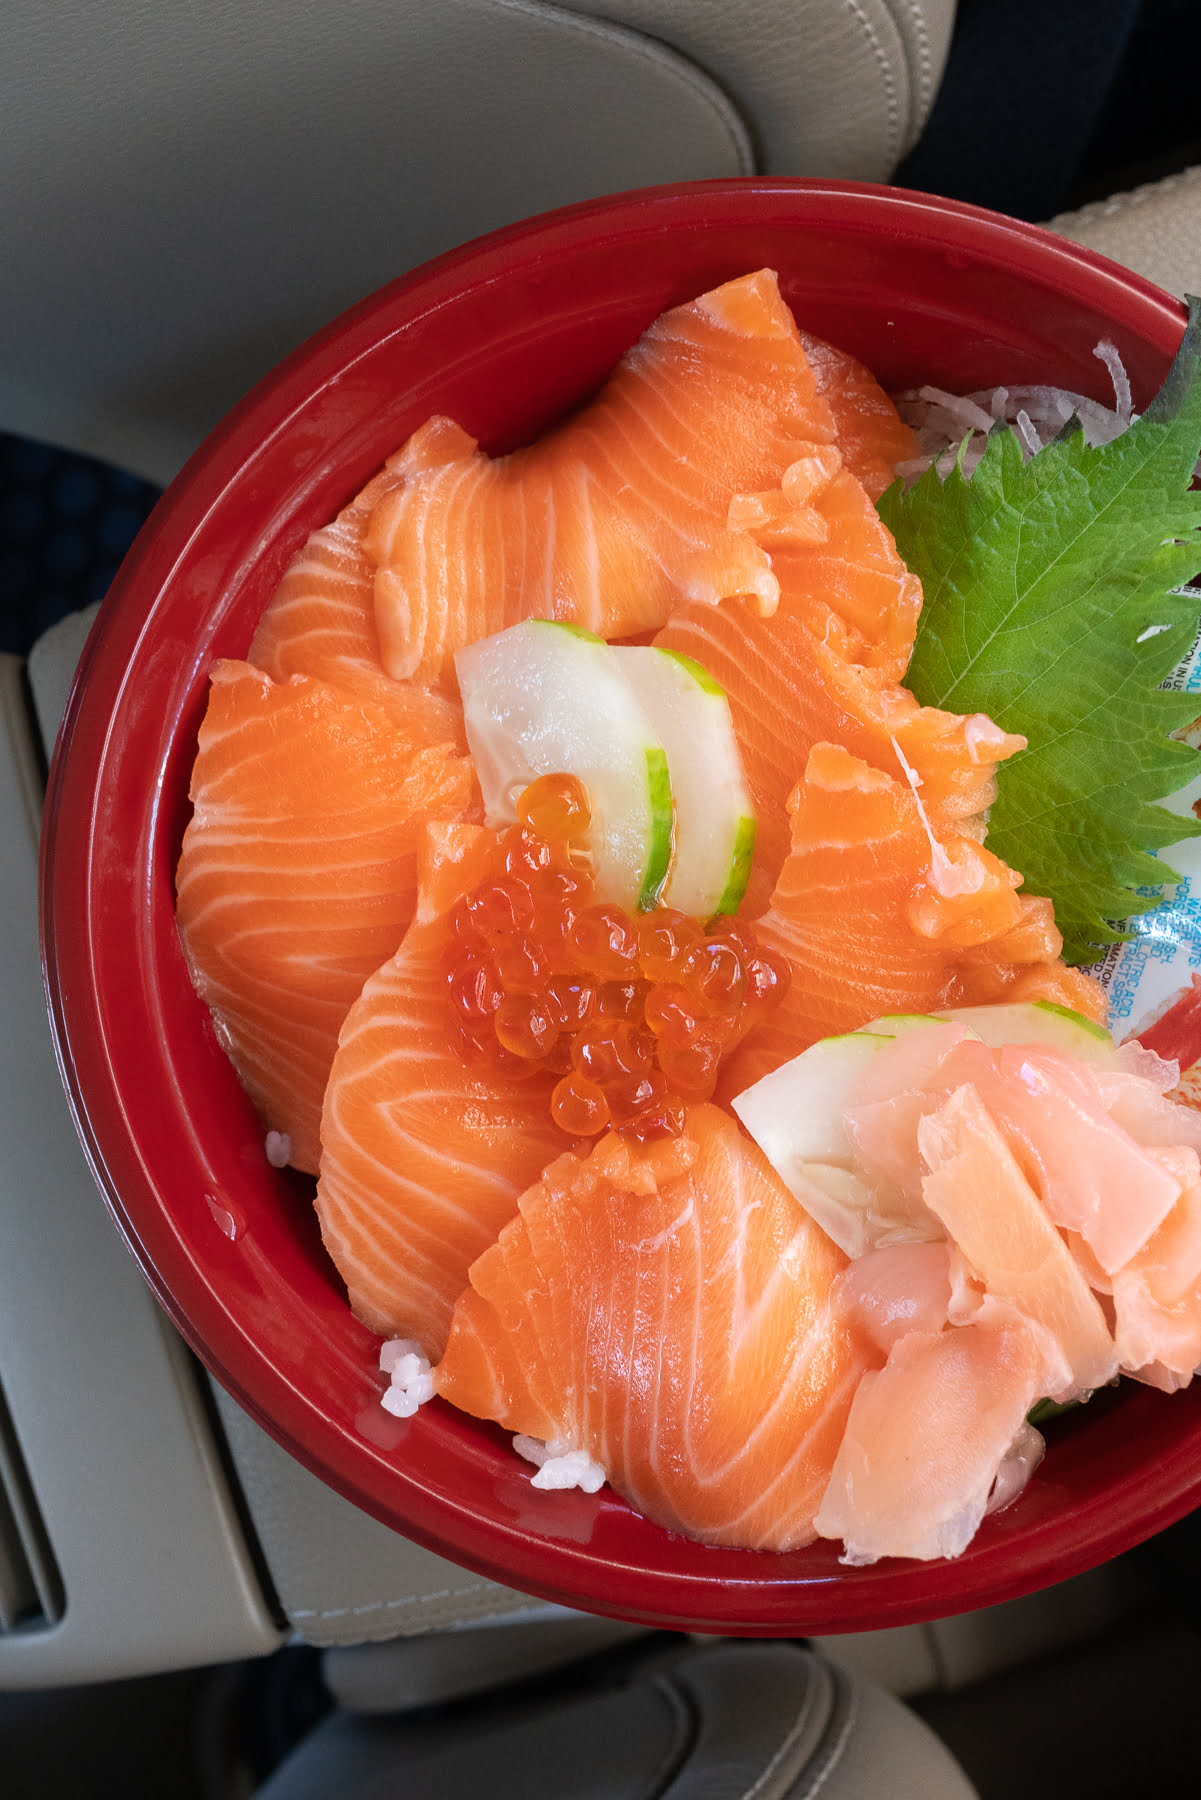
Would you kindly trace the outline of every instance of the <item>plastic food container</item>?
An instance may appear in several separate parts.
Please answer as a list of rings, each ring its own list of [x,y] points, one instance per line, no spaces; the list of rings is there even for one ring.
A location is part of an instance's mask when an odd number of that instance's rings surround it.
[[[840,183],[742,180],[649,190],[583,205],[499,232],[416,271],[334,322],[262,382],[202,448],[165,495],[123,566],[88,644],[52,768],[44,843],[43,924],[48,992],[63,1074],[90,1162],[118,1224],[168,1313],[218,1380],[292,1453],[351,1500],[421,1543],[523,1590],[600,1612],[689,1629],[790,1635],[898,1625],[1001,1601],[1075,1573],[1141,1540],[1201,1502],[1201,1384],[1171,1398],[1127,1382],[1051,1428],[1046,1460],[1017,1504],[988,1520],[960,1560],[844,1568],[831,1542],[783,1556],[704,1547],[645,1522],[611,1493],[539,1493],[502,1432],[434,1403],[406,1422],[381,1410],[376,1339],[353,1318],[318,1237],[309,1182],[266,1164],[262,1132],[189,982],[174,928],[172,876],[188,811],[187,786],[212,660],[245,654],[257,620],[293,552],[363,485],[385,456],[434,410],[454,416],[492,452],[518,446],[590,393],[636,336],[664,309],[758,266],[773,266],[801,325],[860,356],[890,388],[928,380],[953,389],[1046,380],[1108,399],[1108,375],[1092,351],[1101,336],[1117,343],[1141,407],[1159,384],[1182,330],[1183,308],[1142,280],[1041,230],[972,208],[898,191]]]

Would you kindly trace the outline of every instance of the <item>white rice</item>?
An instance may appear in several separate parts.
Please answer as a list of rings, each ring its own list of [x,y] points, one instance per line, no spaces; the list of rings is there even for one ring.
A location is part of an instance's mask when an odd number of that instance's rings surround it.
[[[292,1149],[290,1135],[272,1130],[266,1133],[264,1148],[267,1161],[273,1168],[283,1168],[289,1163]]]
[[[547,1443],[518,1433],[513,1439],[514,1450],[525,1460],[538,1465],[537,1473],[531,1478],[531,1485],[544,1490],[582,1489],[585,1493],[596,1493],[606,1482],[604,1468],[589,1457],[585,1451],[571,1448],[564,1442],[553,1438]]]
[[[381,1399],[382,1406],[396,1417],[405,1418],[413,1416],[420,1406],[432,1398],[434,1391],[430,1363],[416,1340],[392,1339],[382,1344],[379,1356],[379,1369],[390,1376],[390,1384]]]

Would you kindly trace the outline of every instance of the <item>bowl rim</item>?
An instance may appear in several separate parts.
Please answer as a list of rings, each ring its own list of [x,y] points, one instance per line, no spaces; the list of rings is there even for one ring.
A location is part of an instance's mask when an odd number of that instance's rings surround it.
[[[722,1573],[651,1569],[489,1520],[446,1500],[376,1455],[345,1466],[345,1428],[250,1345],[213,1292],[213,1283],[168,1216],[121,1093],[99,1024],[97,932],[103,908],[92,892],[94,806],[110,768],[114,722],[128,698],[159,600],[177,578],[191,549],[272,444],[282,439],[316,396],[339,384],[381,341],[442,309],[456,296],[503,280],[532,257],[566,253],[593,240],[602,221],[614,245],[754,205],[805,212],[805,223],[901,238],[918,228],[925,241],[1048,281],[1070,266],[1081,304],[1123,321],[1170,356],[1186,315],[1180,303],[1138,276],[1037,226],[938,197],[858,182],[752,177],[641,189],[591,200],[515,223],[449,252],[385,285],[322,328],[259,382],[206,440],[163,495],[115,579],[81,659],[51,764],[41,856],[40,909],[44,975],[56,1057],[85,1155],[119,1229],[169,1316],[216,1378],[252,1416],[318,1476],[385,1524],[503,1583],[596,1611],[700,1630],[793,1634],[907,1623],[986,1605],[1079,1572],[1171,1523],[1201,1500],[1201,1430],[1158,1463],[1153,1496],[1134,1478],[1050,1528],[1033,1528],[1006,1554],[969,1552],[957,1563],[876,1565],[873,1571],[798,1576],[733,1573],[727,1559],[757,1554],[688,1548]],[[161,792],[156,788],[145,838],[153,837]]]

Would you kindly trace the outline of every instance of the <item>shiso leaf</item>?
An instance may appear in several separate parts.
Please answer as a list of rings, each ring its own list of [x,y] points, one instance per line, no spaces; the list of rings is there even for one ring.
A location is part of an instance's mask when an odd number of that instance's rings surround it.
[[[1088,961],[1125,934],[1114,923],[1154,908],[1162,896],[1138,892],[1178,878],[1150,853],[1201,833],[1201,825],[1153,803],[1187,785],[1201,770],[1201,755],[1168,735],[1192,722],[1198,711],[1197,696],[1160,689],[1197,637],[1201,593],[1178,591],[1201,567],[1201,495],[1188,492],[1201,448],[1201,302],[1190,297],[1187,328],[1163,387],[1141,418],[1109,443],[1090,449],[1081,430],[1069,430],[1028,460],[1011,430],[993,432],[970,480],[955,466],[943,480],[932,468],[907,492],[897,483],[882,496],[878,508],[908,566],[923,580],[924,604],[906,682],[921,703],[962,713],[985,712],[1006,730],[1027,736],[1028,748],[1002,767],[988,828],[989,847],[1025,876],[1026,891],[1051,897],[1069,961]]]

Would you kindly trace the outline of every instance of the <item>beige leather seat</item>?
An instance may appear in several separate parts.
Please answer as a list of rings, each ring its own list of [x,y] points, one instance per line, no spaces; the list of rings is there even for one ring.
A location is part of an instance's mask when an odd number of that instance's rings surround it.
[[[0,233],[7,268],[0,286],[0,428],[85,450],[163,482],[247,386],[315,328],[376,287],[442,250],[514,219],[589,196],[660,182],[761,172],[886,179],[920,132],[936,90],[950,37],[954,0],[460,0],[359,0],[347,7],[302,0],[164,0],[152,7],[139,0],[9,0],[0,68]]]
[[[1120,263],[1180,297],[1201,293],[1201,167],[1196,166],[1049,220],[1051,229]]]

